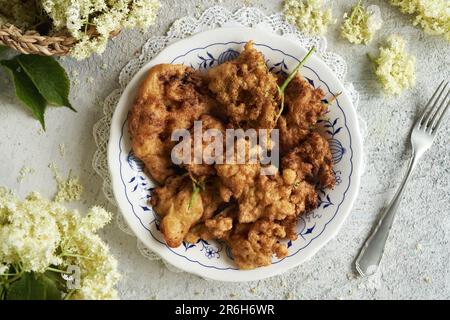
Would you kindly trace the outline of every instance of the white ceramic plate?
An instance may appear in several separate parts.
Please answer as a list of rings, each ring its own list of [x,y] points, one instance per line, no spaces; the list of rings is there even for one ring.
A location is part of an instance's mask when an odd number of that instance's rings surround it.
[[[266,58],[268,65],[275,72],[285,72],[291,70],[307,52],[296,43],[280,36],[248,28],[225,28],[204,32],[169,46],[136,74],[124,91],[119,101],[112,120],[110,139],[108,149],[108,160],[114,194],[120,209],[130,227],[141,241],[151,250],[172,265],[187,272],[193,273],[205,278],[223,281],[252,281],[274,276],[300,264],[310,258],[338,232],[350,211],[358,193],[362,160],[362,148],[357,116],[353,105],[344,87],[328,67],[316,56],[311,57],[301,71],[313,86],[322,88],[329,97],[343,92],[332,104],[325,120],[321,123],[328,136],[333,154],[337,184],[333,190],[327,190],[320,193],[320,207],[313,212],[299,219],[298,228],[299,237],[296,241],[288,243],[289,255],[283,259],[274,259],[272,265],[254,270],[247,271],[237,270],[229,250],[223,243],[201,241],[194,245],[185,244],[175,249],[168,247],[158,229],[158,217],[148,203],[154,183],[143,173],[143,164],[133,156],[130,146],[130,140],[127,128],[127,114],[136,97],[136,91],[149,69],[156,64],[165,63],[183,64],[205,69],[236,57],[247,41],[253,40],[257,50],[262,51]]]

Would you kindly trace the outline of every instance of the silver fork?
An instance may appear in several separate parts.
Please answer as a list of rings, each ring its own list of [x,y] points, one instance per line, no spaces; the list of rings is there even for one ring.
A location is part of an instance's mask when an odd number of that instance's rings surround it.
[[[445,115],[449,108],[450,102],[447,101],[449,97],[450,91],[448,88],[448,82],[443,81],[438,88],[428,103],[423,113],[414,126],[411,135],[412,155],[407,172],[399,188],[390,204],[386,209],[377,225],[363,246],[355,262],[356,268],[361,276],[368,276],[372,275],[376,272],[381,261],[387,239],[394,220],[394,218],[402,198],[407,184],[412,172],[425,152],[431,147]]]

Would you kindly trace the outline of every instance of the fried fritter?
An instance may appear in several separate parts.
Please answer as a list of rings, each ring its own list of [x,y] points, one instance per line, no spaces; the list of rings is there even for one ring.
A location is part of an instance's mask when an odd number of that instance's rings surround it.
[[[172,200],[183,188],[187,186],[188,182],[187,177],[179,176],[172,176],[167,179],[165,184],[154,189],[151,196],[150,203],[155,211],[159,216],[164,217],[168,212],[170,208]]]
[[[255,164],[229,164],[217,165],[215,166],[217,174],[221,181],[220,192],[222,197],[225,202],[230,202],[230,195],[234,196],[237,199],[239,199],[247,189],[252,187],[256,179],[260,174],[261,167],[259,163]]]
[[[167,179],[165,186],[157,187],[153,192],[151,203],[154,209],[162,219],[161,224],[161,230],[169,247],[178,247],[193,226],[202,221],[206,221],[211,218],[223,203],[223,200],[218,196],[217,184],[215,181],[205,182],[201,191],[193,195],[193,184],[189,177],[183,176],[172,176]]]
[[[313,132],[306,141],[282,159],[282,165],[283,171],[282,175],[265,176],[257,175],[252,183],[247,185],[239,200],[239,223],[250,223],[262,218],[279,221],[294,218],[317,207],[318,199],[316,185],[325,188],[332,188],[335,184],[335,176],[332,167],[332,158],[327,139],[317,132]]]
[[[218,175],[221,179],[222,185],[222,189],[227,188],[239,204],[238,211],[238,219],[239,223],[249,223],[254,222],[261,218],[265,218],[271,221],[278,220],[283,220],[289,217],[295,217],[317,206],[317,193],[315,187],[307,182],[298,179],[294,170],[286,170],[282,177],[278,174],[270,176],[265,176],[260,174],[260,167],[257,165],[246,164],[244,165],[228,165],[216,166]],[[230,199],[222,199],[226,201]]]
[[[175,129],[189,129],[195,121],[203,114],[209,111],[211,100],[204,95],[200,94],[201,88],[206,85],[202,76],[193,69],[182,65],[161,64],[150,69],[139,90],[137,99],[129,113],[128,123],[132,146],[135,155],[143,161],[148,172],[161,185],[167,178],[175,173],[171,162],[170,153],[176,142],[171,142],[171,135]]]
[[[216,173],[213,162],[212,164],[208,164],[206,157],[211,155],[212,160],[222,155],[215,155],[214,152],[205,152],[211,142],[212,141],[203,141],[200,152],[202,159],[201,163],[198,164],[194,162],[195,151],[195,147],[193,141],[191,144],[191,161],[188,165],[183,165],[190,174],[198,179],[206,177],[215,175]],[[225,132],[225,128],[222,122],[214,117],[210,115],[202,115],[199,119],[202,123],[202,129],[204,133],[211,129],[214,129],[221,133],[223,138]],[[194,136],[194,130],[193,127],[190,131],[192,136]],[[211,140],[218,139],[220,137],[211,137]]]
[[[285,239],[287,236],[286,228],[282,225],[278,223],[263,219],[261,219],[252,224],[243,225],[231,236],[227,242],[230,245],[232,254],[235,262],[240,269],[253,269],[258,267],[270,265],[274,255],[280,259],[286,257],[288,253],[287,246],[284,244],[279,242],[280,239]]]
[[[298,184],[291,185],[286,183],[278,174],[274,176],[258,176],[253,187],[248,189],[239,200],[239,223],[251,223],[263,218],[273,221],[281,221],[290,217],[296,217],[304,213],[309,209],[314,209],[317,205],[317,193],[314,186],[308,183],[303,181]]]
[[[253,43],[249,42],[245,46],[244,50],[237,59],[222,64],[208,71],[209,87],[214,97],[219,103],[222,108],[218,110],[233,127],[264,129],[271,129],[275,127],[275,123],[276,117],[279,111],[277,81],[276,77],[269,71],[265,61],[264,56],[253,47]]]
[[[238,206],[238,223],[249,223],[254,222],[261,218],[265,218],[271,221],[278,220],[282,220],[288,217],[294,217],[305,212],[306,210],[314,208],[317,204],[317,194],[314,185],[310,184],[304,180],[304,175],[300,172],[286,168],[281,176],[279,172],[269,176],[261,175],[261,166],[259,162],[253,164],[248,162],[249,158],[249,143],[247,143],[246,164],[228,164],[216,165],[217,175],[221,181],[220,192],[221,197],[225,202],[229,202],[232,197],[237,200]]]
[[[283,157],[282,162],[282,167],[286,169],[288,168],[294,170],[300,180],[306,180],[312,183],[318,184],[324,188],[332,188],[335,184],[335,175],[333,171],[333,160],[328,141],[319,133],[315,131],[309,135],[306,141]]]
[[[166,186],[156,189],[151,199],[151,203],[156,211],[162,218],[160,229],[164,236],[166,243],[171,247],[177,247],[181,245],[184,238],[191,228],[203,217],[204,209],[202,198],[199,194],[194,194],[193,186],[189,179],[184,179],[179,177],[169,178],[169,182]]]
[[[297,146],[308,137],[311,132],[315,127],[319,118],[323,116],[328,110],[327,106],[322,101],[325,96],[324,92],[319,88],[315,89],[305,80],[301,76],[296,76],[287,87],[285,95],[285,108],[278,122],[278,127],[280,130],[280,150],[283,155],[293,148]]]
[[[160,185],[153,192],[151,204],[162,219],[161,230],[169,247],[177,247],[184,241],[195,244],[199,239],[224,241],[230,246],[235,263],[242,269],[251,269],[271,264],[273,256],[280,258],[286,257],[289,251],[283,241],[297,239],[297,224],[299,216],[318,207],[318,188],[332,188],[335,184],[332,158],[328,141],[319,133],[317,122],[327,111],[322,90],[314,88],[300,76],[295,77],[285,91],[285,109],[275,124],[281,106],[277,83],[284,80],[268,71],[264,57],[248,42],[239,58],[210,69],[206,75],[181,65],[159,65],[150,70],[139,91],[139,96],[129,114],[129,127],[134,154],[144,162],[147,170]],[[202,120],[203,132],[216,128],[225,140],[225,129],[280,129],[281,166],[270,176],[262,175],[262,169],[267,169],[259,161],[249,162],[250,156],[261,150],[259,145],[251,149],[250,139],[240,138],[235,141],[235,163],[217,163],[206,163],[205,158],[208,154],[202,153],[202,163],[194,163],[195,147],[199,147],[190,140],[191,163],[177,166],[172,163],[171,154],[176,143],[170,139],[175,129],[187,129],[193,137],[195,120]],[[238,162],[238,146],[245,143],[245,163]],[[202,151],[210,147],[210,141],[201,140]]]
[[[236,214],[234,207],[228,207],[223,211],[212,218],[205,220],[204,222],[193,227],[186,236],[185,239],[188,243],[196,243],[200,239],[207,241],[212,239],[227,240],[233,228],[233,220]]]
[[[202,182],[202,188],[200,192],[200,195],[202,199],[204,209],[201,221],[205,221],[213,217],[216,213],[219,208],[224,204],[224,202],[219,193],[220,184],[219,180],[215,177],[216,178],[212,178],[205,180],[207,181]]]

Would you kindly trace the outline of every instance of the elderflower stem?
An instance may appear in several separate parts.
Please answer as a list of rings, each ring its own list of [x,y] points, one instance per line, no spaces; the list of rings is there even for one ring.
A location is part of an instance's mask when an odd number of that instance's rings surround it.
[[[376,62],[376,58],[374,57],[369,53],[367,53],[367,56],[370,61],[371,62],[375,64]]]
[[[358,8],[360,11],[361,9],[362,2],[363,1],[359,0],[358,4],[353,8]],[[352,12],[350,18],[351,19],[353,19],[357,12],[357,10],[352,10]]]
[[[47,267],[46,270],[49,271],[50,271],[63,274],[72,274],[66,271],[60,270],[55,268],[49,267]]]
[[[276,118],[275,123],[275,124],[279,122],[278,121],[282,114],[284,110],[285,102],[285,96],[283,92],[281,95],[281,105],[280,110]]]
[[[60,255],[63,257],[69,257],[80,258],[90,260],[94,260],[94,259],[89,257],[77,254],[66,253],[64,252]]]
[[[284,93],[285,90],[289,84],[297,74],[300,69],[309,58],[316,50],[315,46],[314,48],[313,46],[311,49],[299,63],[294,70],[288,77],[279,89],[281,93],[285,94]]]
[[[189,176],[193,183],[199,186],[200,186],[200,182],[196,179],[195,179],[191,173],[188,173]]]
[[[278,121],[282,114],[284,110],[285,102],[285,91],[287,87],[294,78],[298,73],[300,69],[314,52],[316,51],[316,47],[312,47],[310,50],[298,64],[293,71],[284,82],[281,86],[277,86],[279,95],[281,99],[281,105],[280,110],[275,120],[275,123],[278,123]]]
[[[69,300],[75,291],[75,289],[72,289],[74,290],[70,290],[64,297],[63,300]]]
[[[22,267],[22,263],[20,262],[16,264],[13,264],[13,267],[16,272],[17,273],[1,275],[6,277],[5,281],[3,283],[7,286],[12,283],[21,278],[24,272]],[[8,278],[9,276],[13,276],[13,278],[9,279]]]
[[[9,284],[10,284],[20,279],[22,276],[24,272],[22,271],[20,272],[14,277],[10,279],[8,279],[6,283]]]

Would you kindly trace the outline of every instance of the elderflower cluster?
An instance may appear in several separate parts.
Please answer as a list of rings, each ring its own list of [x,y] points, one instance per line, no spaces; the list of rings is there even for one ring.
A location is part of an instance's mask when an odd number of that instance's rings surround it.
[[[390,0],[392,5],[398,7],[402,13],[414,15],[415,16],[414,25],[419,25],[423,28],[425,32],[431,35],[443,35],[450,42],[450,0]]]
[[[115,1],[101,0],[78,0],[74,1],[62,0],[43,0],[42,5],[43,9],[51,19],[56,30],[67,28],[70,33],[78,42],[71,53],[75,58],[82,59],[88,57],[92,52],[101,53],[105,50],[108,39],[111,33],[119,31],[124,28],[133,28],[137,27],[143,29],[154,23],[160,4],[158,0],[119,0]],[[88,33],[91,26],[94,26],[97,35],[93,36]]]
[[[315,35],[321,35],[325,34],[328,28],[329,24],[334,23],[332,16],[331,9],[326,9],[324,6],[324,0],[286,0],[284,3],[284,14],[288,22],[297,26],[298,29],[308,34]]]
[[[406,51],[406,43],[404,39],[397,35],[391,35],[387,40],[387,46],[380,48],[380,56],[374,60],[375,66],[375,72],[378,79],[381,83],[386,93],[392,95],[397,95],[410,88],[415,85],[415,67],[416,61],[414,57],[409,55]]]
[[[4,2],[9,4],[1,7],[14,7],[10,12],[4,12],[0,8],[0,16],[9,20],[13,23],[26,28],[32,25],[31,21],[50,22],[53,33],[64,30],[68,32],[77,42],[71,52],[72,56],[78,59],[83,59],[94,53],[102,53],[106,48],[110,35],[123,29],[139,28],[144,29],[151,25],[155,22],[158,11],[161,5],[158,0],[117,0],[113,1],[103,0],[0,0],[0,5]],[[34,5],[27,5],[29,1]]]
[[[20,201],[13,193],[4,188],[0,188],[0,275],[7,273],[11,266],[20,265],[21,271],[43,273],[50,267],[56,267],[64,269],[71,265],[77,266],[80,270],[80,287],[71,294],[70,299],[117,299],[117,293],[115,287],[120,277],[117,271],[117,261],[111,255],[107,246],[96,233],[110,221],[111,215],[100,207],[95,207],[90,210],[85,217],[81,217],[76,210],[71,210],[58,203],[48,201],[36,193],[30,194],[24,201]]]
[[[365,8],[361,5],[361,0],[359,3],[352,8],[350,14],[345,13],[344,18],[344,22],[341,28],[341,35],[350,42],[356,44],[367,44],[371,42],[375,33],[382,27],[382,22],[380,10],[378,6],[372,6]]]
[[[80,200],[84,189],[83,185],[79,182],[79,178],[72,176],[72,172],[70,170],[67,178],[62,177],[58,169],[54,163],[50,163],[49,168],[53,171],[54,175],[57,185],[57,193],[54,200],[57,202],[64,202]]]

